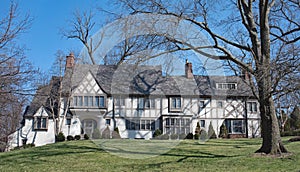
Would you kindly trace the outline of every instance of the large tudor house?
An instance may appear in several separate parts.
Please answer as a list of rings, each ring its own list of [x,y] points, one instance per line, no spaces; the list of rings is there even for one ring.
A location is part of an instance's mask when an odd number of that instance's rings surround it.
[[[146,66],[124,65],[119,66],[109,65],[74,64],[74,55],[70,54],[67,58],[64,77],[53,77],[50,84],[39,88],[31,104],[26,110],[23,117],[22,125],[11,137],[10,147],[21,146],[24,140],[37,146],[43,145],[55,142],[55,131],[58,127],[66,135],[81,135],[86,134],[90,135],[97,130],[101,133],[108,128],[111,133],[117,127],[121,138],[138,138],[151,139],[155,130],[160,129],[163,134],[182,134],[195,133],[197,123],[207,132],[210,122],[218,136],[221,124],[225,124],[230,137],[256,137],[260,135],[260,121],[258,103],[254,97],[249,86],[250,78],[246,71],[242,76],[205,76],[193,75],[192,64],[187,61],[185,65],[185,75],[179,76],[163,76],[161,66]]]

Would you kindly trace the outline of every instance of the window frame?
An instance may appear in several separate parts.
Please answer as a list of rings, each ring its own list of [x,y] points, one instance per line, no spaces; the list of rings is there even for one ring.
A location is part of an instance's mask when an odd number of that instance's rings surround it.
[[[83,95],[85,96],[79,95],[75,95],[77,96],[73,96],[73,107],[84,108],[106,108],[106,96],[104,95]]]
[[[219,90],[237,90],[237,83],[216,83],[216,88]]]
[[[182,110],[182,97],[178,96],[176,97],[170,97],[169,100],[169,111],[176,112],[181,112]]]
[[[216,107],[219,108],[223,108],[224,106],[224,105],[223,101],[217,101],[217,103]]]
[[[111,124],[111,119],[110,118],[106,118],[105,120],[105,124],[106,126],[110,126]]]
[[[247,102],[247,112],[253,113],[257,113],[258,111],[258,103],[253,101],[249,101],[251,102]]]
[[[48,117],[44,116],[36,116],[36,118],[35,116],[33,120],[34,124],[34,130],[47,130],[48,128]]]
[[[66,125],[69,126],[71,125],[71,120],[72,122],[71,118],[66,118]]]
[[[156,108],[155,103],[155,98],[145,98],[144,101],[144,109],[155,109]]]
[[[246,134],[246,124],[244,119],[226,119],[226,123],[225,124],[228,131],[228,134]],[[237,132],[236,128],[237,130],[237,128],[241,128],[241,132]],[[237,126],[237,122],[240,122],[241,124],[241,126]]]

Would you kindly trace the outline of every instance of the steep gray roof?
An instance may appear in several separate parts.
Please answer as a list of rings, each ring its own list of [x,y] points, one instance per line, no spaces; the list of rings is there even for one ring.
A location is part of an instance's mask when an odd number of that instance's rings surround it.
[[[41,86],[37,89],[36,93],[30,105],[30,106],[27,107],[24,113],[24,117],[32,117],[37,111],[40,107],[44,107],[46,110],[46,112],[51,112],[52,110],[52,108],[50,106],[50,99],[53,99],[51,100],[52,102],[54,101],[55,103],[58,96],[58,92],[60,85],[60,77],[53,76],[49,84]],[[54,107],[54,114],[56,114],[57,110],[57,103]]]
[[[161,66],[146,66],[124,65],[120,66],[110,65],[96,65],[80,64],[72,68],[67,69],[62,82],[63,86],[63,92],[69,92],[71,87],[72,91],[77,87],[88,73],[89,71],[94,76],[97,82],[103,90],[106,93],[110,95],[118,94],[129,95],[167,95],[165,96],[180,95],[205,96],[253,96],[250,87],[245,83],[241,77],[237,76],[195,76],[191,79],[189,79],[184,76],[170,76],[166,77],[162,75],[162,71]],[[233,90],[220,90],[216,89],[216,83],[237,83],[237,89]]]

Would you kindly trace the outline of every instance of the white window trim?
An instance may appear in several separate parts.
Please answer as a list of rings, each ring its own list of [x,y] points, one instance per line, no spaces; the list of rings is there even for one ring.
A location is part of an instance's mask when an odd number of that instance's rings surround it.
[[[220,90],[236,90],[237,88],[237,83],[216,83],[216,88]],[[234,88],[232,88],[233,85]]]
[[[34,130],[47,130],[48,128],[48,117],[44,116],[37,116],[35,117],[34,118]],[[38,128],[38,121],[39,117],[41,119],[40,128]],[[43,121],[41,120],[46,119],[46,127],[43,127]]]
[[[181,97],[170,97],[169,100],[169,107],[170,111],[174,111],[181,112],[182,110],[182,103],[183,101]],[[173,99],[176,99],[176,103],[175,107],[173,107]],[[180,100],[180,107],[177,107],[177,100]]]

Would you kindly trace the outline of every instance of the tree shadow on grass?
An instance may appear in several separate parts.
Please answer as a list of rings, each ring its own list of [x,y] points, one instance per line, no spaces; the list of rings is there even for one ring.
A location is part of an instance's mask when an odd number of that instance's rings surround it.
[[[40,163],[42,161],[48,161],[42,158],[44,158],[53,157],[63,155],[79,154],[93,152],[104,152],[101,148],[97,147],[94,145],[80,145],[65,143],[53,143],[55,144],[51,144],[51,148],[50,149],[48,145],[40,147],[32,148],[25,149],[19,151],[22,151],[21,154],[18,150],[1,154],[0,155],[0,165],[11,164],[15,163],[16,162],[26,162],[30,161],[30,164]]]

